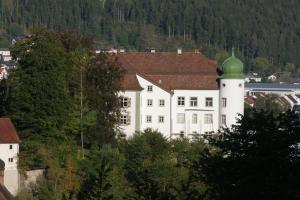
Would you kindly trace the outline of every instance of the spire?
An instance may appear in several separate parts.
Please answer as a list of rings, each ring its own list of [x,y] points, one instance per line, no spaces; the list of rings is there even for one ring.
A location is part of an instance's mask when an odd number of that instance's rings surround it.
[[[232,49],[232,57],[235,57],[234,48],[233,46]]]

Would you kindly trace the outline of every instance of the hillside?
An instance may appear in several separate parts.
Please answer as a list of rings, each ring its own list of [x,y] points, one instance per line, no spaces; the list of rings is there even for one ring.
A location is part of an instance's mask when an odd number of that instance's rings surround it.
[[[104,47],[114,46],[140,50],[147,48],[156,48],[162,50],[172,50],[178,47],[189,49],[209,47],[229,50],[234,45],[245,58],[246,62],[255,57],[267,57],[272,64],[282,66],[289,62],[300,66],[300,15],[300,0],[232,0],[228,1],[206,0],[87,0],[0,0],[0,22],[2,42],[1,46],[8,45],[9,38],[19,35],[27,31],[30,26],[41,26],[61,30],[74,30],[97,38],[99,46]],[[208,49],[206,54],[212,54]]]

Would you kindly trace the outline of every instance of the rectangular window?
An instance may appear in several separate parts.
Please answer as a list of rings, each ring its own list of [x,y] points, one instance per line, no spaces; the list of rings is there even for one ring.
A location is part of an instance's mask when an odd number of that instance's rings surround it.
[[[164,107],[165,105],[165,100],[161,99],[159,101],[159,105],[160,107]]]
[[[197,101],[197,97],[191,97],[190,100],[190,106],[193,107],[197,107],[197,103],[198,105]]]
[[[152,116],[148,115],[147,117],[146,115],[146,123],[152,123]]]
[[[129,114],[121,114],[120,119],[120,124],[123,125],[130,125],[130,118]]]
[[[13,158],[9,158],[8,160],[11,164],[13,162]]]
[[[178,106],[184,106],[185,104],[185,97],[178,97]]]
[[[192,124],[197,124],[198,118],[197,120],[198,116],[197,114],[192,114]]]
[[[205,106],[208,107],[213,107],[213,98],[211,97],[207,97],[205,101]]]
[[[152,92],[153,90],[153,86],[149,85],[151,86],[147,86],[147,90],[148,92]]]
[[[149,107],[153,106],[153,100],[152,99],[148,99],[147,102],[147,106]]]
[[[227,98],[222,98],[221,103],[221,105],[224,109],[227,105]]]
[[[164,123],[164,116],[159,116],[159,120],[158,118],[159,123]]]
[[[222,125],[226,125],[226,115],[221,115],[221,123]]]
[[[122,108],[126,108],[130,107],[131,101],[131,99],[127,97],[121,97],[120,99],[120,103]]]
[[[13,145],[9,145],[9,148],[10,150],[13,149]]]
[[[177,113],[177,123],[181,124],[184,123],[185,123],[185,114],[183,113]]]
[[[212,124],[213,122],[213,115],[211,114],[205,114],[204,117],[204,123],[207,124]]]

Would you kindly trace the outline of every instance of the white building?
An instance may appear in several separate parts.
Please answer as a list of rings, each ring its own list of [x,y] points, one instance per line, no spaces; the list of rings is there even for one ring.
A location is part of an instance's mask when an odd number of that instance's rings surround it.
[[[175,138],[179,136],[193,137],[217,132],[219,128],[226,125],[230,126],[236,122],[235,117],[238,117],[237,113],[243,114],[244,94],[244,79],[242,75],[243,65],[234,55],[227,60],[224,64],[224,70],[225,74],[219,77],[217,73],[217,63],[198,52],[194,53],[185,53],[178,51],[177,53],[155,52],[139,52],[117,53],[119,65],[126,70],[123,82],[123,91],[120,93],[122,109],[122,113],[120,121],[122,131],[127,137],[132,135],[136,131],[142,131],[147,128],[151,128],[160,132],[167,138]],[[231,74],[231,68],[237,70],[233,73],[241,73],[239,74]],[[228,86],[219,88],[220,82]]]
[[[4,62],[5,61],[10,61],[12,59],[11,54],[9,49],[4,48],[0,48],[0,54]]]
[[[5,163],[4,176],[4,184],[11,194],[15,195],[18,193],[20,184],[20,178],[17,167],[18,162],[19,144],[19,138],[17,133],[10,119],[8,118],[0,118],[0,160],[1,160]]]

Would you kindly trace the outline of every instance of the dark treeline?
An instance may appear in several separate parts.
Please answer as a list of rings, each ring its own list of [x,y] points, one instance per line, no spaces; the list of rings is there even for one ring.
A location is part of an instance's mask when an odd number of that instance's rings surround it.
[[[180,46],[184,48],[193,48],[214,47],[228,50],[234,45],[248,61],[257,57],[267,57],[271,63],[281,67],[288,62],[300,66],[300,18],[298,14],[300,10],[300,2],[296,0],[234,0],[228,1],[204,0],[103,0],[0,0],[0,24],[4,29],[1,36],[11,37],[24,32],[30,27],[43,25],[53,29],[71,29],[89,35],[97,37],[101,46],[110,45],[134,49],[142,50],[148,47],[153,47],[163,50],[170,50]]]

